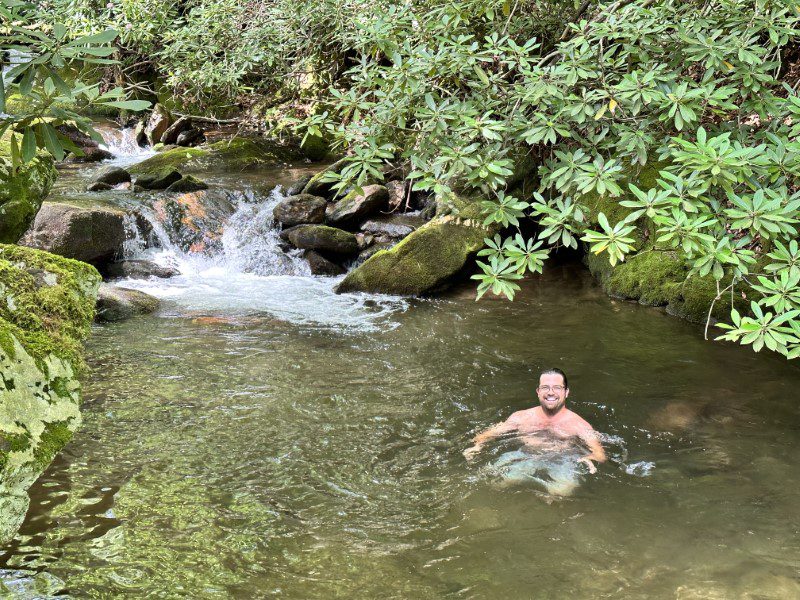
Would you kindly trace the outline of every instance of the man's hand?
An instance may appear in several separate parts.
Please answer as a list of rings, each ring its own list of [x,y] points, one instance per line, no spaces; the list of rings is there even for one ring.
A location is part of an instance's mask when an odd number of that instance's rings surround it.
[[[471,461],[482,449],[482,444],[475,444],[475,445],[463,451],[464,456],[467,461]]]
[[[579,458],[577,462],[585,464],[588,468],[590,474],[594,474],[598,471],[592,460],[587,457]]]

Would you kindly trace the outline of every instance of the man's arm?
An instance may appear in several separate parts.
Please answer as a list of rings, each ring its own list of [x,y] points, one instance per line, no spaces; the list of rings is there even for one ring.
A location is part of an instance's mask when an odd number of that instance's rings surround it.
[[[580,458],[578,462],[584,462],[589,468],[590,473],[596,472],[596,468],[592,460],[603,464],[607,459],[604,449],[597,433],[590,425],[578,435],[589,450],[589,454]]]
[[[473,439],[474,445],[463,452],[464,456],[469,460],[473,458],[482,448],[485,443],[493,439],[516,430],[518,427],[514,414],[509,419],[504,422],[494,425],[476,435]]]

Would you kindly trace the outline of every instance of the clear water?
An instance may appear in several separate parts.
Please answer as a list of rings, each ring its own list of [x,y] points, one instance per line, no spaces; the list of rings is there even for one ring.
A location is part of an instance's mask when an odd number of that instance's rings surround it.
[[[173,255],[190,263],[174,281],[128,282],[161,295],[160,313],[96,329],[87,349],[91,371],[85,383],[84,427],[34,487],[28,518],[14,542],[0,551],[0,580],[18,597],[303,598],[794,598],[800,596],[800,478],[796,466],[800,457],[800,369],[778,358],[703,340],[700,328],[651,309],[608,299],[578,265],[555,265],[527,283],[515,303],[489,299],[474,303],[474,290],[464,286],[437,300],[416,301],[331,294],[332,280],[301,275],[236,272],[223,254],[206,269],[191,267],[191,257]],[[506,486],[489,467],[514,441],[497,442],[472,465],[460,455],[475,432],[532,403],[538,370],[550,366],[561,366],[570,374],[570,406],[603,433],[611,460],[567,498],[553,501],[531,485]]]

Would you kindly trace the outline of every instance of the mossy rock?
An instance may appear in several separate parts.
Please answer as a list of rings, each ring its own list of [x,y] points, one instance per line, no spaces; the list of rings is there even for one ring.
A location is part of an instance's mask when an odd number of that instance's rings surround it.
[[[301,144],[300,149],[305,157],[314,162],[322,161],[329,157],[331,153],[329,144],[323,137],[308,135]]]
[[[8,141],[0,139],[0,243],[16,243],[31,224],[56,178],[57,174],[52,157],[44,153],[40,153],[27,165],[20,167],[15,175],[10,174],[10,146]]]
[[[328,173],[339,173],[347,164],[346,159],[342,159],[325,168],[310,179],[303,189],[301,193],[326,198],[332,195],[332,187],[336,182],[327,182],[323,180]]]
[[[470,260],[484,245],[484,238],[492,236],[496,231],[482,227],[480,221],[462,220],[451,215],[434,219],[412,233],[390,249],[377,252],[348,274],[335,290],[339,293],[348,292],[364,292],[400,295],[425,295],[441,289],[463,270]]]
[[[82,370],[82,342],[89,334],[100,276],[90,265],[33,249],[10,245],[0,245],[0,543],[4,543],[13,536],[24,517],[28,502],[26,490],[67,442],[80,422],[79,406],[80,392],[78,377]]]
[[[283,147],[272,141],[259,138],[250,138],[240,137],[213,143],[207,146],[191,148],[178,147],[166,150],[129,168],[132,175],[140,176],[168,169],[176,169],[183,173],[188,172],[197,173],[208,170],[216,170],[228,172],[244,171],[262,164],[274,164],[302,160],[304,156],[298,148]]]
[[[625,261],[612,267],[606,255],[587,255],[585,261],[593,275],[599,279],[605,291],[611,296],[636,301],[647,306],[663,306],[670,313],[693,322],[703,323],[707,320],[709,309],[713,306],[712,318],[728,319],[731,308],[731,294],[727,293],[714,303],[717,292],[715,280],[710,275],[705,277],[693,276],[687,279],[689,270],[674,251],[651,249],[627,257]],[[749,293],[749,288],[742,284],[734,292],[734,307],[743,312],[747,312],[747,301],[742,298],[742,292]]]

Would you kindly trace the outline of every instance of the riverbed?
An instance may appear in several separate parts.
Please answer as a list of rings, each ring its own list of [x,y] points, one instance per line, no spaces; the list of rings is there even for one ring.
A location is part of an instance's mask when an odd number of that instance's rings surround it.
[[[486,298],[476,303],[471,285],[461,285],[439,298],[422,300],[332,293],[336,279],[311,277],[296,258],[254,269],[254,259],[270,261],[271,243],[242,260],[242,232],[280,197],[281,189],[309,166],[291,165],[240,175],[212,174],[211,183],[241,193],[243,199],[222,250],[211,256],[191,256],[165,244],[147,255],[178,267],[182,274],[171,280],[126,282],[162,298],[158,313],[96,328],[88,344],[82,429],[31,490],[32,504],[25,523],[13,543],[0,550],[0,581],[17,597],[304,598],[791,598],[800,596],[800,540],[797,508],[800,504],[800,368],[778,357],[703,339],[702,329],[657,310],[608,298],[578,263],[555,263],[526,281],[515,302]],[[610,459],[569,498],[552,498],[533,485],[507,485],[490,466],[513,442],[497,442],[472,464],[461,455],[476,432],[534,403],[538,372],[554,365],[569,373],[569,406],[601,432]],[[61,179],[54,198],[75,193],[91,169],[81,168]]]

